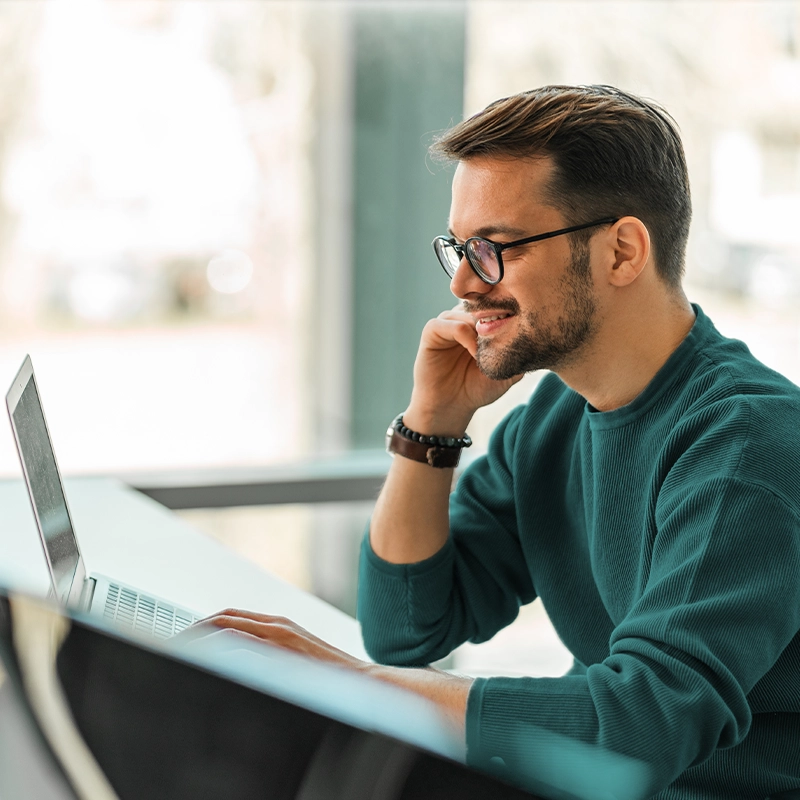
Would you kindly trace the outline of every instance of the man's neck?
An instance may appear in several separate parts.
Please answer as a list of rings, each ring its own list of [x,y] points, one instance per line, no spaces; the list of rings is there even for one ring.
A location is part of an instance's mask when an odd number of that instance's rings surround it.
[[[598,411],[610,411],[631,403],[647,386],[688,334],[696,320],[694,311],[682,291],[676,294],[662,295],[653,302],[630,304],[622,308],[610,309],[603,315],[596,334],[579,357],[555,371],[567,385],[580,394]]]

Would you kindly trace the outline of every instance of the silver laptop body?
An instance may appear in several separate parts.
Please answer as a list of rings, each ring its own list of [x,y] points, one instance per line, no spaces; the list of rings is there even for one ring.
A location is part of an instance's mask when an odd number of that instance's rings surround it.
[[[44,414],[30,356],[26,357],[6,396],[6,402],[24,477],[51,578],[52,593],[62,605],[98,616],[128,631],[163,638],[173,635],[196,621],[197,615],[154,596],[143,594],[136,589],[100,574],[88,575],[75,532],[64,489]]]

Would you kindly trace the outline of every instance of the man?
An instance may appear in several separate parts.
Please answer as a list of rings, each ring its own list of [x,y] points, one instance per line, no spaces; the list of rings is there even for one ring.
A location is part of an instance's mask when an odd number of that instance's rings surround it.
[[[723,338],[680,288],[692,206],[684,155],[674,124],[657,106],[610,87],[548,87],[501,100],[444,134],[434,149],[456,163],[448,233],[433,244],[461,306],[428,323],[421,337],[410,404],[390,430],[390,449],[397,454],[375,510],[362,554],[358,609],[367,648],[376,661],[402,668],[361,664],[283,620],[239,612],[224,613],[212,621],[400,684],[435,701],[460,729],[471,763],[576,796],[691,798],[800,797],[800,389],[756,361],[742,343]],[[423,668],[464,642],[488,640],[538,595],[576,663],[564,678],[466,678]],[[511,412],[494,433],[487,456],[474,461],[450,496],[453,471],[474,411],[500,397],[523,373],[549,368],[528,404]]]

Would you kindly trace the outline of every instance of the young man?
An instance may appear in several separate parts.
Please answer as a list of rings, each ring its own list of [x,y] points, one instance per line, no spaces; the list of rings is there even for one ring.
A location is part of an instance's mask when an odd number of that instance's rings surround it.
[[[436,702],[463,732],[469,763],[506,771],[510,778],[578,796],[693,798],[800,797],[800,389],[756,361],[742,343],[724,338],[680,288],[692,206],[684,155],[673,122],[655,105],[611,87],[548,87],[501,100],[447,132],[434,149],[456,163],[448,234],[433,244],[461,306],[428,323],[421,337],[410,404],[389,431],[389,449],[397,454],[375,510],[362,554],[358,607],[368,651],[381,664],[421,667],[445,656],[464,641],[484,642],[515,618],[520,606],[540,596],[558,633],[576,659],[564,678],[464,678],[432,670],[363,665],[283,620],[239,612],[224,613],[208,624],[232,628],[402,684]],[[450,496],[453,472],[473,412],[501,396],[522,374],[549,368],[528,404],[513,411],[494,432],[487,455],[471,464]]]

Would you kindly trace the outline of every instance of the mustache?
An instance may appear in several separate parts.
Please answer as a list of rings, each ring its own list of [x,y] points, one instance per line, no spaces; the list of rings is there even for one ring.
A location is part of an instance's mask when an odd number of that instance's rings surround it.
[[[473,301],[462,300],[464,312],[471,314],[475,314],[484,311],[501,311],[508,312],[512,314],[518,314],[520,309],[518,302],[514,298],[496,299],[491,301],[481,298]]]

